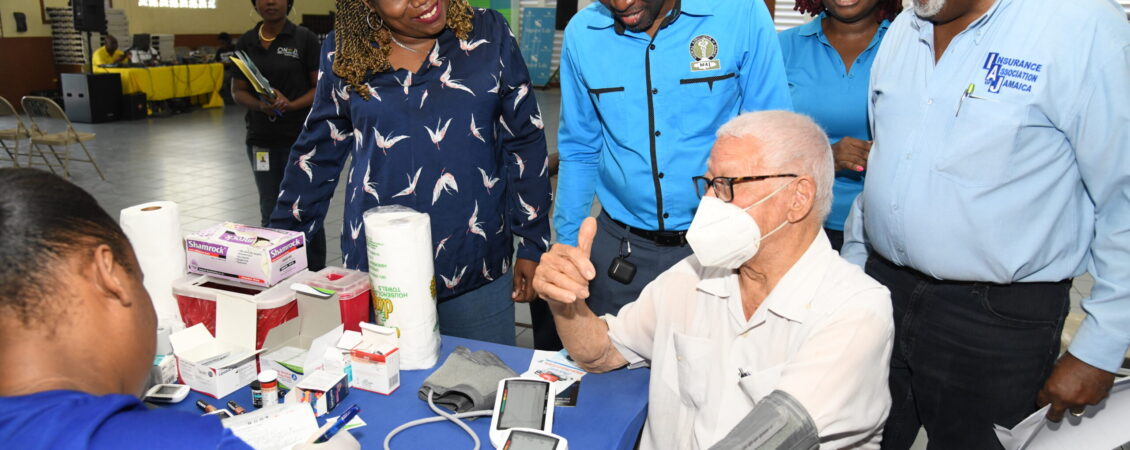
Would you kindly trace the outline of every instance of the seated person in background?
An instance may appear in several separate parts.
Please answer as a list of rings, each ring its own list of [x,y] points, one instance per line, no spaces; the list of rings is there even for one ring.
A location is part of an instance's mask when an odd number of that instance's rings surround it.
[[[92,55],[92,66],[96,68],[107,65],[121,64],[127,57],[126,52],[120,51],[117,39],[108,34],[103,34],[104,45],[95,51]]]
[[[0,168],[0,234],[6,241],[0,248],[0,368],[0,440],[5,448],[22,449],[150,448],[217,449],[248,449],[246,444],[221,425],[219,418],[169,410],[148,410],[137,397],[146,382],[156,347],[156,316],[129,241],[117,223],[82,189],[55,175],[34,169]]]
[[[597,222],[589,217],[582,226],[577,248],[557,243],[543,258],[533,281],[537,294],[548,300],[562,341],[575,360],[590,372],[605,372],[628,364],[652,366],[648,414],[640,448],[702,449],[717,443],[748,413],[760,418],[757,422],[787,424],[750,448],[777,447],[780,441],[801,442],[796,448],[877,448],[890,403],[887,380],[893,330],[889,291],[834,252],[821,226],[830,207],[834,159],[826,136],[810,118],[781,110],[742,114],[719,128],[705,176],[694,179],[701,202],[686,235],[694,254],[660,275],[616,315],[595,316],[584,301],[595,271],[588,257]]]

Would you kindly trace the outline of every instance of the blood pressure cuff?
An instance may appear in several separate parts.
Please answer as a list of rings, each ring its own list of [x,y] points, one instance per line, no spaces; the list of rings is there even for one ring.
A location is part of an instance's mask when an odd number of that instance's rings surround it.
[[[804,407],[793,397],[784,391],[776,390],[758,402],[750,413],[746,416],[720,441],[710,448],[712,450],[735,449],[759,449],[810,450],[817,449],[819,445],[818,432],[814,423]]]
[[[495,397],[499,381],[503,379],[517,376],[516,372],[509,367],[496,355],[485,350],[472,352],[465,347],[459,346],[449,355],[444,364],[425,380],[418,392],[419,399],[427,401],[430,391],[435,393],[433,400],[435,404],[457,413],[481,410],[491,410],[494,405]]]

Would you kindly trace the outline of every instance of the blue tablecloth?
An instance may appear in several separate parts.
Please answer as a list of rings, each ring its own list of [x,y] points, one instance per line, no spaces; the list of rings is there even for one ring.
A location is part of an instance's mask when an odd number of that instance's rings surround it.
[[[573,449],[633,449],[646,417],[649,369],[621,370],[603,374],[588,374],[583,378],[576,407],[556,407],[553,432],[566,438]],[[401,371],[401,387],[389,396],[353,389],[343,402],[325,417],[337,416],[355,402],[363,409],[359,416],[369,425],[351,431],[365,449],[380,449],[388,432],[405,422],[435,415],[416,394],[426,377],[439,367],[456,346],[465,346],[472,351],[487,350],[496,354],[519,374],[527,370],[533,350],[447,336],[443,336],[440,362],[431,370]],[[398,434],[391,443],[391,449],[454,449],[471,448],[472,442],[469,436],[455,425],[447,421],[418,426]],[[185,400],[169,407],[199,413],[194,404],[200,398],[220,408],[232,399],[246,408],[251,408],[250,388],[245,388],[218,400],[194,392]],[[491,448],[488,432],[489,421],[489,417],[467,422],[480,438],[484,449]],[[320,424],[324,423],[324,417],[319,419]]]

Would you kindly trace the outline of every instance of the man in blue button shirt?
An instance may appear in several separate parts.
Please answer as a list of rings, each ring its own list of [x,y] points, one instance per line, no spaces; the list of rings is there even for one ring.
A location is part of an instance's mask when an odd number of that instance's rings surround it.
[[[591,257],[599,275],[590,285],[589,305],[597,315],[616,313],[623,305],[636,299],[644,286],[662,272],[691,253],[683,238],[698,202],[691,178],[704,172],[716,129],[740,112],[792,108],[771,15],[762,1],[658,0],[602,0],[577,13],[566,28],[561,61],[562,107],[559,137],[560,171],[554,223],[558,242],[576,246],[579,224],[590,215],[594,194],[603,208]],[[538,317],[549,317],[543,302],[534,305],[535,323],[544,324]],[[608,273],[615,260],[616,272]]]
[[[1047,416],[1058,421],[1066,410],[1077,416],[1106,396],[1130,342],[1130,102],[1130,28],[1120,7],[1108,0],[914,0],[914,11],[906,11],[891,25],[874,64],[869,98],[875,143],[869,157],[868,180],[849,217],[843,254],[892,290],[897,334],[890,375],[893,403],[883,440],[884,448],[909,448],[920,425],[925,426],[932,448],[1000,448],[992,425],[1011,427],[1041,405],[1052,404]],[[1057,360],[1062,326],[1069,307],[1071,279],[1087,271],[1096,279],[1091,295],[1081,302],[1087,316],[1064,355]]]

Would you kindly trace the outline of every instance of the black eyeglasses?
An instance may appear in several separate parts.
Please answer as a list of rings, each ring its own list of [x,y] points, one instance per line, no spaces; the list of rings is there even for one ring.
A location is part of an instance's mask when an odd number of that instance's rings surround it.
[[[733,201],[733,184],[758,181],[774,178],[799,177],[795,174],[776,174],[772,175],[751,176],[735,177],[719,177],[709,178],[702,176],[691,177],[696,187],[696,193],[700,199],[704,196],[708,190],[712,187],[717,197],[722,201],[729,202]]]

